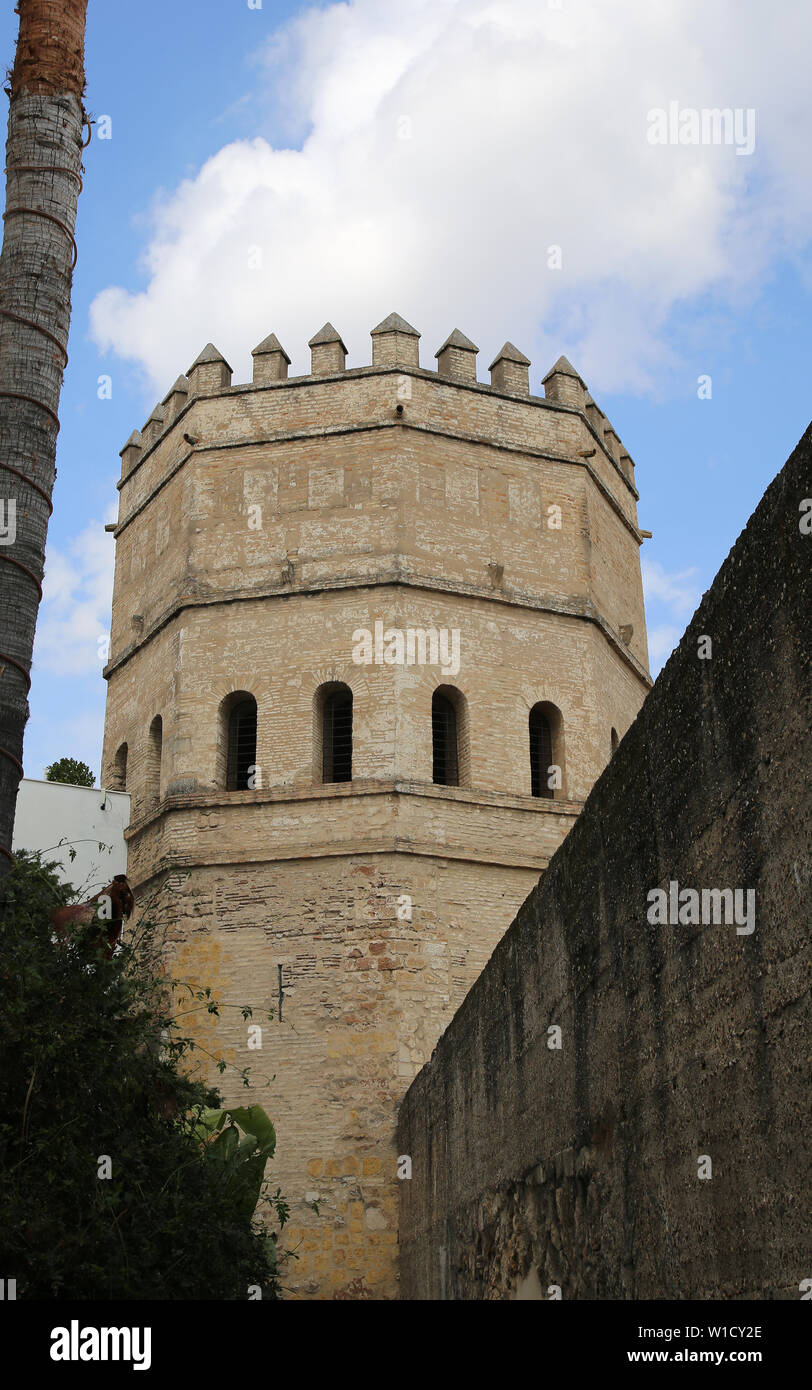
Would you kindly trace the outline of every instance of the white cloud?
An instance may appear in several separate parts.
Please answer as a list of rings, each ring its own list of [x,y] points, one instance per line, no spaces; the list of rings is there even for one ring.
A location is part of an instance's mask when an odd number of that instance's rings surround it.
[[[662,624],[648,630],[649,661],[652,675],[657,674],[681,639],[684,629],[672,625]]]
[[[695,566],[679,572],[667,572],[657,561],[643,560],[641,567],[647,619],[649,660],[652,676],[657,674],[680,639],[701,598],[701,590],[697,581],[698,572]]]
[[[644,559],[641,564],[642,578],[646,604],[658,601],[666,607],[673,617],[690,618],[698,605],[701,596],[701,592],[696,581],[697,569],[693,567],[680,572],[668,573],[658,562]]]
[[[104,530],[104,522],[93,520],[71,542],[66,553],[50,543],[47,548],[42,602],[37,624],[33,666],[36,670],[59,676],[80,676],[93,672],[100,674],[104,663],[99,656],[99,638],[109,631],[114,565],[114,541]],[[116,520],[117,504],[113,502],[104,521]]]
[[[269,44],[262,76],[269,90],[285,94],[284,128],[303,138],[301,149],[275,149],[264,136],[229,144],[156,206],[141,292],[109,287],[94,300],[90,321],[96,344],[144,366],[158,397],[211,339],[235,367],[235,381],[250,379],[250,349],[271,330],[278,332],[299,373],[310,370],[306,341],[328,318],[340,329],[356,365],[370,361],[369,329],[394,307],[423,331],[422,361],[434,367],[433,351],[455,325],[481,344],[480,377],[506,337],[533,357],[533,389],[561,351],[568,352],[595,391],[649,389],[675,360],[665,336],[670,312],[703,295],[736,302],[754,289],[775,256],[804,249],[812,222],[812,182],[797,177],[806,164],[810,106],[806,58],[812,38],[812,9],[784,7],[774,24],[755,0],[626,0],[622,5],[566,0],[560,11],[535,0],[351,0],[306,12]],[[646,140],[648,110],[673,100],[683,106],[756,108],[758,137],[754,156],[742,159],[732,147],[652,146]],[[562,246],[563,270],[547,269],[547,247]],[[250,267],[251,247],[262,247],[262,269]]]

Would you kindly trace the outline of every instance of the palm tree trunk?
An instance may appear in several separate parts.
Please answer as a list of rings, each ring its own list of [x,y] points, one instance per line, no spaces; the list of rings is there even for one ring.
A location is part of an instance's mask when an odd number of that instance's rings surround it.
[[[81,182],[84,112],[84,42],[87,0],[18,0],[20,22],[15,61],[10,80],[10,104],[6,158],[6,206],[0,268],[0,880],[10,870],[13,823],[22,763],[23,732],[29,714],[27,694],[54,480],[58,411],[70,321],[72,273],[75,262],[74,228]]]

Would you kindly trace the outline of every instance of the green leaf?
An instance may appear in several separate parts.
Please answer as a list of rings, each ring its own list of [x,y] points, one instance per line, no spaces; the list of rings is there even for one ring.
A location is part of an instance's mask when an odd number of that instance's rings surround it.
[[[254,1135],[269,1157],[273,1156],[275,1150],[276,1136],[274,1127],[269,1117],[262,1106],[257,1103],[246,1107],[234,1107],[228,1112],[246,1133]]]
[[[239,1137],[236,1126],[230,1125],[219,1133],[217,1138],[208,1151],[225,1162],[232,1160],[237,1152]]]
[[[259,1200],[267,1158],[264,1153],[260,1153],[240,1166],[237,1175],[237,1181],[238,1189],[241,1194],[240,1204],[242,1213],[247,1218],[251,1218]]]

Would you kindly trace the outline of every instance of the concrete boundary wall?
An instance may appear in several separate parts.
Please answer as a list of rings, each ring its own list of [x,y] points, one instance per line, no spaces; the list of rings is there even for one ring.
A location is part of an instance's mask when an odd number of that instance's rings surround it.
[[[14,828],[13,849],[37,850],[43,853],[46,862],[55,861],[61,865],[61,878],[76,888],[82,898],[93,894],[107,886],[116,873],[127,873],[128,859],[125,831],[130,821],[130,797],[128,793],[28,778],[22,778],[19,788]]]
[[[397,1152],[411,1157],[412,1178],[401,1182],[401,1298],[409,1299],[554,1298],[577,1299],[800,1298],[800,1282],[812,1277],[809,1187],[809,1006],[812,851],[810,631],[812,627],[812,535],[805,533],[803,501],[812,496],[812,426],[749,521],[575,825],[410,1088],[401,1106]],[[676,898],[685,919],[675,925],[650,921],[654,889],[732,889],[754,892],[754,926],[694,921],[691,897]]]

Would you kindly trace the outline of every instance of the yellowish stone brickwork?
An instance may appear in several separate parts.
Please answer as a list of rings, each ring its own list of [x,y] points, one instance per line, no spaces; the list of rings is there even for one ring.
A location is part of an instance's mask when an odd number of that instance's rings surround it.
[[[622,738],[649,688],[633,463],[573,368],[562,357],[545,380],[545,396],[530,395],[527,359],[508,342],[492,365],[490,386],[476,380],[474,344],[456,331],[437,352],[437,372],[419,366],[416,331],[394,314],[373,331],[373,366],[346,370],[344,344],[329,324],[311,339],[312,374],[288,379],[288,358],[273,334],[254,351],[254,382],[232,387],[230,367],[210,344],[123,449],[103,778],[132,792],[129,874],[141,901],[175,867],[187,871],[172,900],[171,969],[255,1010],[278,1010],[256,1049],[238,1010],[226,1010],[210,1039],[231,1062],[254,1070],[252,1097],[266,1106],[278,1129],[274,1176],[292,1203],[286,1283],[291,1296],[329,1298],[359,1281],[377,1297],[397,1297],[397,1194],[395,1126],[397,1104],[565,834],[611,753],[613,729]],[[352,781],[323,783],[319,699],[336,682],[353,693]],[[235,691],[252,695],[258,707],[253,788],[227,791],[224,702]],[[460,785],[433,784],[432,695],[452,686],[458,710]],[[559,782],[552,798],[531,795],[528,719],[540,701],[550,717]],[[458,660],[406,664],[392,634],[411,630],[457,633]],[[225,1079],[226,1100],[246,1102],[247,1091]],[[370,633],[370,662],[363,662],[363,632]]]

